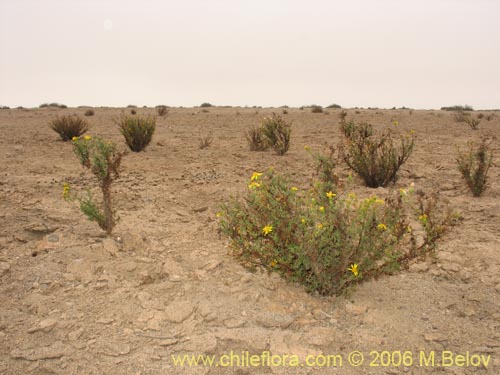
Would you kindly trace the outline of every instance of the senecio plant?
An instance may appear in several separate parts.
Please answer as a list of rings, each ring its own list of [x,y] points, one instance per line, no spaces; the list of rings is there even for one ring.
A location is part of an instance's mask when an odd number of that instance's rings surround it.
[[[218,215],[222,232],[228,236],[234,253],[248,268],[260,267],[280,273],[286,279],[303,284],[308,291],[326,295],[339,295],[355,284],[385,274],[390,274],[408,266],[410,261],[433,250],[436,241],[453,221],[454,217],[449,211],[443,210],[436,198],[413,194],[413,188],[401,189],[385,199],[373,195],[365,198],[358,197],[355,193],[347,191],[325,191],[320,181],[308,190],[301,190],[291,184],[288,178],[270,170],[265,173],[254,173],[249,181],[247,193],[243,200],[234,198],[222,205]],[[418,242],[416,233],[422,237]]]
[[[86,195],[82,197],[72,193],[70,186],[65,184],[63,190],[63,197],[68,201],[78,200],[82,212],[87,216],[90,221],[96,221],[101,228],[110,234],[116,222],[112,203],[111,186],[113,181],[118,178],[120,165],[123,154],[117,151],[114,144],[106,141],[99,137],[86,136],[81,138],[77,137],[73,137],[73,149],[82,166],[89,169],[97,179],[103,196],[102,202],[102,206],[98,205],[94,200],[89,189]]]

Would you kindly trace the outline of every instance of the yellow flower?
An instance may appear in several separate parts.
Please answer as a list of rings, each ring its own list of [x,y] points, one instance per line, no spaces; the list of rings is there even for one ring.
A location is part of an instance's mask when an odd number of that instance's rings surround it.
[[[357,198],[356,197],[356,194],[352,192],[348,194],[348,198],[353,199]]]
[[[398,126],[399,124],[400,123],[396,120],[394,120],[393,123],[394,126]]]
[[[72,138],[73,143],[74,142],[78,140],[78,138],[79,137],[75,136],[73,137]]]
[[[305,224],[306,222],[305,218],[302,218],[301,221],[302,224]]]
[[[291,187],[291,191],[295,192],[299,190],[298,189],[297,187]]]
[[[410,132],[411,135],[414,135],[415,134],[415,130],[413,129],[411,129]]]
[[[310,151],[310,147],[307,145],[305,145],[304,148],[305,151]]]
[[[217,219],[218,218],[222,216],[222,213],[221,212],[217,212],[216,215]]]
[[[386,202],[382,199],[378,199],[378,197],[375,201],[375,203],[379,204],[383,204]]]
[[[420,215],[419,218],[420,221],[425,224],[426,223],[428,218],[426,214],[422,214],[424,215]]]
[[[348,271],[351,271],[355,277],[357,277],[359,273],[358,266],[358,264],[351,264],[351,265],[348,269]]]
[[[377,225],[377,229],[381,231],[383,231],[387,230],[387,226],[383,223],[381,223]]]
[[[412,233],[412,229],[411,226],[407,226],[406,230],[408,234],[409,233]]]
[[[277,264],[277,262],[278,261],[274,260],[270,262],[270,267],[274,268]]]
[[[319,209],[319,211],[324,212],[325,209],[324,206],[320,206]]]
[[[257,188],[261,187],[261,184],[255,181],[252,181],[248,186],[249,189]]]
[[[267,225],[263,227],[262,231],[264,235],[267,235],[273,231],[273,229],[272,225]]]
[[[251,181],[257,181],[260,177],[261,175],[262,177],[262,173],[254,172],[251,177]]]
[[[333,198],[337,195],[331,191],[330,191],[326,193],[326,196],[331,199],[332,198]]]
[[[91,140],[92,137],[88,135],[86,135],[85,137],[84,135],[84,140],[89,141],[87,140]]]
[[[69,198],[70,191],[70,187],[69,184],[65,183],[64,182],[63,189],[63,198],[65,199]]]
[[[401,188],[399,190],[401,195],[403,196],[407,194],[407,191],[405,189]]]

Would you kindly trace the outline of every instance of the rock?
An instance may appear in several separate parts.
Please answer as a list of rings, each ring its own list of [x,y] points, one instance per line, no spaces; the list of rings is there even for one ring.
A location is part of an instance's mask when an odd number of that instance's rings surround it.
[[[6,274],[10,271],[10,264],[6,262],[0,262],[0,277]]]
[[[114,240],[110,238],[106,238],[102,243],[104,250],[108,252],[110,255],[115,256],[118,254],[119,250],[118,246]]]
[[[210,261],[202,268],[208,271],[212,271],[213,270],[223,263],[223,261],[221,260],[214,260]]]
[[[228,328],[238,328],[243,327],[246,323],[245,321],[238,319],[232,318],[228,318],[223,321],[224,326]]]
[[[368,309],[369,308],[365,305],[355,305],[351,303],[347,303],[345,307],[346,311],[351,314],[356,315],[362,315],[366,313]]]
[[[196,213],[200,213],[206,211],[208,208],[208,206],[201,206],[203,207],[199,207],[192,210]]]
[[[97,352],[104,355],[116,357],[128,354],[131,349],[130,345],[120,342],[111,342],[104,340],[97,343],[97,349],[96,347]]]
[[[175,281],[177,279],[181,279],[184,274],[184,270],[180,263],[174,260],[169,260],[163,264],[162,271],[162,275],[166,277],[171,281]]]
[[[63,344],[61,341],[58,341],[48,346],[37,346],[36,348],[16,349],[10,352],[10,356],[15,359],[23,359],[31,361],[36,361],[40,360],[61,358],[61,357],[70,355],[71,353],[68,346]]]
[[[165,319],[171,322],[180,323],[184,321],[191,316],[194,310],[193,306],[190,302],[186,301],[181,301],[179,302],[175,302],[171,304],[165,308]]]
[[[198,336],[192,337],[182,345],[182,351],[194,352],[195,353],[212,354],[216,352],[217,348],[217,341],[216,337],[212,334],[208,333],[209,334],[205,334]]]
[[[70,341],[74,341],[78,340],[84,331],[81,327],[76,330],[71,332],[68,334],[68,338]]]
[[[444,335],[437,333],[427,333],[429,334],[424,334],[424,340],[430,342],[443,342],[448,341],[448,338]]]
[[[499,283],[495,286],[495,290],[500,294],[500,283]]]
[[[295,320],[292,316],[282,314],[269,312],[259,314],[256,318],[256,322],[261,326],[267,328],[274,328],[278,327],[284,329],[288,328]]]
[[[57,321],[53,319],[46,319],[41,321],[40,321],[38,325],[29,329],[28,328],[28,333],[34,333],[39,331],[48,332],[52,330],[56,325]]]
[[[24,146],[22,145],[15,145],[14,148],[14,150],[19,152],[24,150]]]
[[[429,267],[427,263],[414,263],[409,267],[409,271],[415,273],[428,271]]]
[[[170,339],[166,339],[162,340],[158,343],[159,346],[168,347],[166,346],[171,346],[177,344],[179,340],[177,339],[173,339],[174,338]]]
[[[108,325],[114,322],[114,319],[110,318],[101,318],[96,321],[96,323],[106,325]]]
[[[335,341],[335,330],[325,327],[314,327],[307,330],[306,341],[311,345],[320,346],[325,346],[330,344]]]
[[[442,267],[443,267],[444,270],[452,272],[456,272],[460,271],[460,266],[454,263],[444,263]]]
[[[47,237],[47,241],[53,243],[60,241],[59,240],[59,235],[53,233],[53,234],[48,235]]]

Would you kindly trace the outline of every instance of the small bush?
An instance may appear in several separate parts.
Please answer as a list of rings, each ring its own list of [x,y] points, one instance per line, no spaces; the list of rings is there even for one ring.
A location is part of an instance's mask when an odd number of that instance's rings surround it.
[[[251,151],[264,151],[268,149],[269,145],[264,135],[262,126],[257,127],[253,126],[246,133],[246,137],[249,147]]]
[[[58,133],[63,141],[69,141],[74,137],[78,137],[82,135],[89,130],[89,126],[87,121],[77,116],[61,116],[63,117],[58,117],[52,120],[49,125],[57,133]]]
[[[490,121],[494,118],[494,114],[489,114],[485,116],[485,120],[487,121]]]
[[[201,104],[200,107],[204,108],[207,107],[212,107],[213,105],[207,102],[205,102]]]
[[[85,111],[84,115],[87,116],[94,116],[95,113],[93,109],[89,109]]]
[[[63,198],[69,201],[78,200],[80,209],[87,217],[91,221],[96,221],[101,228],[110,234],[116,222],[112,203],[111,186],[113,181],[118,178],[121,161],[123,154],[116,151],[116,147],[113,143],[105,141],[99,137],[94,137],[86,136],[82,138],[74,137],[73,142],[74,151],[82,166],[89,169],[93,173],[97,180],[103,196],[102,206],[94,201],[89,189],[84,197],[72,192],[71,188],[68,184],[64,184],[63,191]]]
[[[284,155],[288,150],[290,146],[291,128],[290,124],[288,123],[281,117],[278,115],[274,114],[270,117],[265,117],[262,122],[261,129],[262,127],[262,132],[268,145],[273,148],[275,152],[279,155]]]
[[[431,204],[423,197],[416,202],[410,189],[401,191],[384,200],[374,196],[362,200],[352,193],[324,191],[322,188],[301,191],[292,186],[288,178],[269,171],[265,173],[254,173],[249,182],[248,191],[243,199],[233,198],[227,203],[223,204],[219,213],[221,231],[229,237],[232,250],[245,266],[251,268],[261,267],[280,274],[287,280],[303,284],[309,292],[317,292],[323,295],[340,295],[354,285],[384,274],[391,274],[407,267],[410,261],[434,250],[436,241],[445,231],[452,222],[452,214],[442,208],[442,204],[435,200]],[[422,241],[417,244],[414,232],[425,233]]]
[[[147,145],[151,142],[156,126],[156,119],[153,117],[145,117],[137,116],[139,117],[122,116],[117,122],[120,130],[127,144],[132,151],[137,152],[144,150]]]
[[[156,108],[158,115],[162,117],[167,115],[169,111],[167,106],[163,105],[160,105],[156,107]]]
[[[471,116],[465,116],[464,119],[464,121],[468,124],[471,129],[476,130],[478,129],[480,123],[480,119],[478,118],[474,118]]]
[[[137,113],[138,112],[134,109],[133,109],[129,112],[133,115],[136,115]]]
[[[326,107],[326,108],[331,109],[339,109],[343,108],[339,105],[334,103],[335,104],[332,104]]]
[[[458,168],[461,173],[473,195],[477,197],[483,193],[487,186],[487,180],[489,168],[491,167],[493,155],[489,146],[484,140],[476,150],[471,142],[469,145],[469,150],[466,152],[459,151],[457,159]]]
[[[212,144],[213,140],[212,134],[211,133],[205,136],[201,136],[199,139],[199,149],[203,149],[207,148]]]
[[[478,115],[477,113],[477,118],[481,120],[482,119],[485,117],[483,113],[479,113]]]
[[[374,135],[372,127],[367,124],[355,125],[349,131],[351,135],[346,135],[344,145],[345,148],[344,159],[348,166],[360,176],[368,187],[374,188],[387,185],[396,181],[398,172],[401,166],[407,161],[413,150],[415,142],[415,138],[413,134],[400,137],[400,142],[399,147],[395,145],[391,131],[384,133],[379,136]]]
[[[10,107],[8,106],[0,106],[0,109],[5,109],[3,110],[10,109]]]
[[[314,113],[323,113],[323,108],[321,106],[317,105],[312,105],[311,108],[311,112]]]
[[[327,154],[316,153],[311,150],[309,146],[304,146],[305,150],[312,156],[315,162],[316,176],[321,183],[320,185],[324,192],[332,192],[336,193],[338,189],[339,179],[335,172],[335,168],[337,164],[337,160],[335,156],[335,148],[329,145]]]

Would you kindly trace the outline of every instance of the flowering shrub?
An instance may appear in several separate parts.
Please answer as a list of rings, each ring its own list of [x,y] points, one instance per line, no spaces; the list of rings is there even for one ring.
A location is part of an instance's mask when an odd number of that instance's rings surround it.
[[[279,155],[284,155],[288,150],[290,146],[291,125],[284,120],[281,116],[274,114],[270,117],[265,117],[262,122],[261,128],[263,137],[265,138],[265,142]]]
[[[315,291],[325,295],[340,294],[356,283],[384,274],[389,274],[407,266],[409,261],[433,249],[435,242],[451,222],[451,214],[441,217],[435,212],[444,212],[437,203],[433,205],[425,204],[426,199],[420,198],[421,205],[417,204],[410,189],[401,191],[385,200],[375,196],[362,199],[352,193],[340,192],[336,193],[319,188],[303,191],[290,186],[289,178],[276,174],[271,170],[263,174],[254,172],[248,185],[248,192],[243,200],[233,198],[222,206],[218,215],[222,232],[228,236],[234,252],[247,267],[261,266],[269,270],[278,272],[286,279],[303,284],[311,292]],[[425,236],[418,246],[412,225],[417,225],[424,229]],[[415,212],[420,216],[426,215],[425,223],[410,218]]]
[[[120,165],[123,154],[117,151],[116,147],[113,143],[105,141],[99,137],[86,136],[82,138],[74,137],[73,142],[74,151],[82,165],[90,170],[98,180],[98,183],[103,195],[102,207],[94,201],[89,189],[85,197],[80,196],[72,192],[71,188],[68,184],[64,184],[63,191],[63,198],[68,201],[78,200],[81,211],[87,216],[90,221],[96,221],[101,228],[110,234],[115,224],[115,220],[112,205],[111,186],[113,181],[118,177]]]
[[[68,141],[75,137],[79,137],[89,130],[89,125],[87,121],[77,116],[62,116],[54,119],[50,122],[50,126],[54,131],[58,133],[63,141]]]

